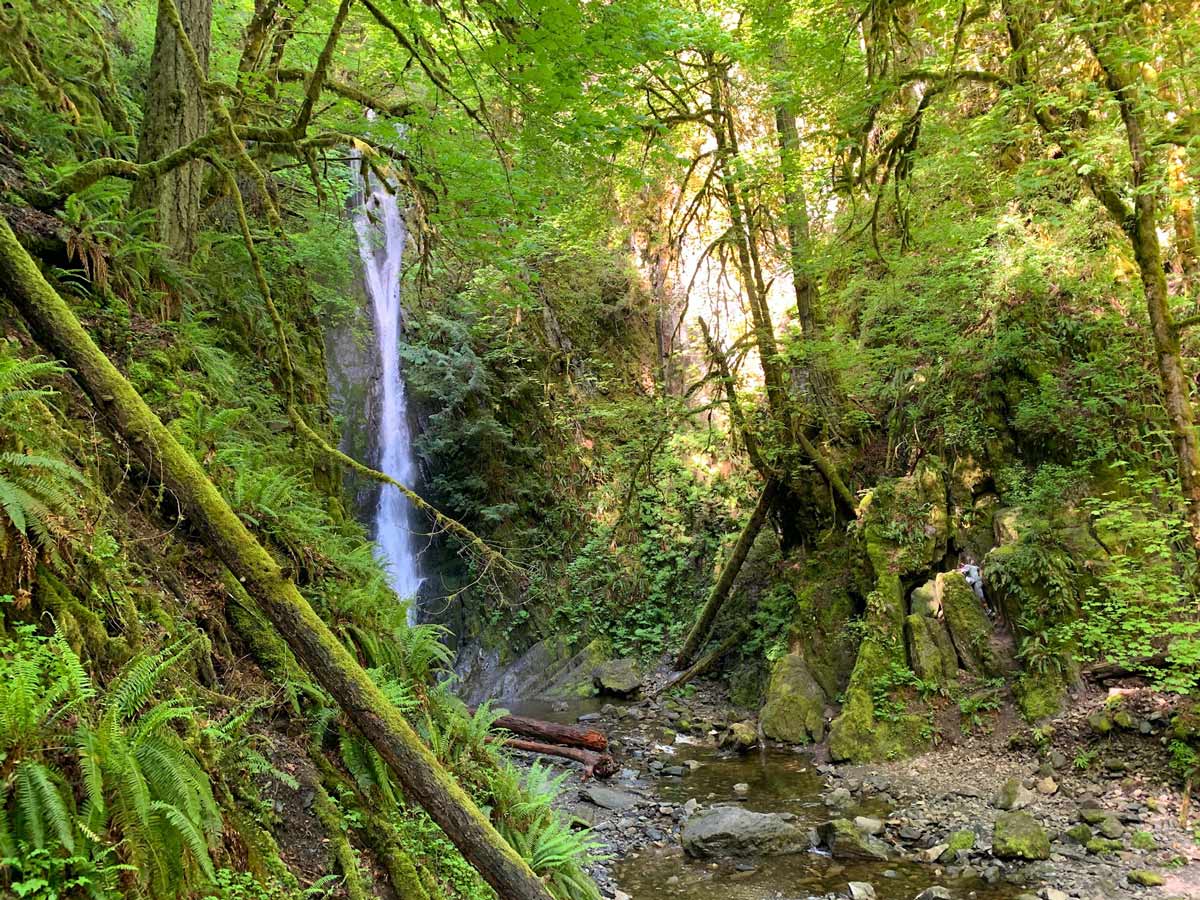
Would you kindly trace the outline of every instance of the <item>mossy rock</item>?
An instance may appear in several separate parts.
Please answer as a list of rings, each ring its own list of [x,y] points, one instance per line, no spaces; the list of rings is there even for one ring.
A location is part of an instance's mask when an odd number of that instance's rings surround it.
[[[1117,853],[1124,849],[1123,843],[1119,840],[1104,838],[1094,838],[1085,845],[1088,852],[1095,855],[1103,856]]]
[[[1149,851],[1157,850],[1157,842],[1152,833],[1142,830],[1138,830],[1132,835],[1130,843],[1132,848],[1136,850]]]
[[[600,694],[621,698],[629,698],[638,694],[644,684],[644,676],[636,660],[629,658],[623,658],[602,663],[593,671],[593,685]]]
[[[598,639],[587,645],[570,659],[541,691],[539,696],[548,699],[570,699],[592,697],[595,692],[593,675],[597,668],[607,661],[607,655],[604,643]]]
[[[950,529],[950,523],[946,500],[947,492],[944,474],[938,462],[928,458],[921,461],[912,475],[880,483],[860,504],[865,546],[876,577],[881,577],[885,572],[902,576],[914,574],[928,569],[945,555]]]
[[[1161,875],[1155,872],[1148,870],[1139,869],[1130,871],[1127,876],[1130,883],[1139,886],[1148,887],[1161,886],[1165,884],[1165,878]]]
[[[924,682],[942,689],[947,687],[957,678],[958,660],[952,641],[943,621],[929,616],[912,614],[905,619],[905,628],[911,669]]]
[[[827,699],[826,694],[810,670],[804,657],[790,652],[777,660],[773,666],[765,704],[760,714],[760,723],[764,734],[773,739],[797,744],[823,740],[825,734],[824,709]]]
[[[947,843],[947,848],[944,854],[949,853],[952,860],[959,851],[967,851],[974,848],[976,841],[976,835],[974,831],[970,829],[962,829],[953,833],[950,837]]]
[[[1019,709],[1027,721],[1034,722],[1056,714],[1062,709],[1067,696],[1067,686],[1062,676],[1057,673],[1048,673],[1044,675],[1034,675],[1030,673],[1023,673],[1014,684],[1014,691]]]
[[[866,689],[853,688],[849,690],[842,714],[832,723],[829,734],[829,747],[832,758],[837,761],[848,761],[858,763],[907,757],[927,747],[930,740],[924,735],[928,723],[923,717],[911,714],[903,714],[893,719],[877,720],[871,695]]]
[[[1044,860],[1050,858],[1050,841],[1047,833],[1032,816],[1024,812],[1006,812],[997,817],[993,833],[993,852],[998,858],[1033,860]]]
[[[1065,835],[1070,841],[1081,846],[1086,846],[1093,838],[1093,834],[1091,829],[1087,824],[1079,823],[1066,830]]]
[[[974,674],[992,676],[1000,673],[1002,669],[992,650],[990,643],[993,626],[982,603],[960,572],[946,572],[937,575],[935,592],[939,595],[946,625],[963,668]]]

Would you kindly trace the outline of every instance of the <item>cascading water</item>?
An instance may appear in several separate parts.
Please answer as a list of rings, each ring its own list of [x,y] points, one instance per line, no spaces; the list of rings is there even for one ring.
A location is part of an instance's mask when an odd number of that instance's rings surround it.
[[[372,175],[360,183],[362,198],[353,215],[367,291],[372,304],[381,368],[381,406],[378,424],[379,470],[408,487],[414,483],[415,469],[405,387],[401,373],[398,344],[402,325],[400,280],[406,227],[399,199]],[[418,592],[422,583],[410,521],[410,504],[396,487],[384,484],[381,489],[375,520],[377,554],[387,568],[390,584],[399,598],[408,601],[408,620],[411,625],[416,620]]]

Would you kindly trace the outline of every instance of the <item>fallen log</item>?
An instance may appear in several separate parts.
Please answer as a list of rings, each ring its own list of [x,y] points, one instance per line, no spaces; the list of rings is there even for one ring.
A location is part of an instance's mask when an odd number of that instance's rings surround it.
[[[494,727],[520,736],[558,745],[576,747],[599,752],[607,751],[608,743],[606,735],[598,730],[584,727],[541,720],[523,716],[505,715],[495,720]]]
[[[511,749],[570,759],[581,764],[584,769],[583,776],[584,780],[594,777],[603,779],[610,777],[618,771],[618,766],[614,758],[609,753],[599,753],[581,748],[564,746],[514,738],[490,737],[489,742],[500,744]]]

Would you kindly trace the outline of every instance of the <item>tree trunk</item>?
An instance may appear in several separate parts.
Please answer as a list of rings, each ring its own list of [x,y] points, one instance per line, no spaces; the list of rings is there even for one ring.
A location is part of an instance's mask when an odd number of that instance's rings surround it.
[[[687,669],[677,674],[654,692],[655,698],[684,685],[700,675],[705,673],[715,666],[723,656],[739,645],[750,632],[752,625],[748,619],[740,624],[713,650],[701,658]]]
[[[513,738],[506,739],[497,737],[488,737],[489,741],[516,750],[568,759],[580,763],[583,767],[584,781],[592,777],[609,778],[619,770],[613,757],[607,753],[601,753],[581,748]]]
[[[711,591],[699,618],[689,633],[674,662],[675,669],[684,669],[705,641],[720,610],[728,598],[734,582],[760,531],[766,520],[779,489],[778,482],[773,478],[768,480],[750,517],[739,536],[734,548]]]
[[[0,218],[0,289],[24,318],[33,336],[47,352],[64,362],[114,433],[119,435],[143,465],[176,498],[205,544],[226,564],[291,649],[300,663],[334,698],[355,728],[372,744],[395,773],[408,797],[418,802],[504,900],[550,900],[550,894],[528,865],[504,840],[336,637],[225,501],[194,458],[178,442],[85,331],[68,305],[44,278],[33,260],[18,242],[6,220]]]
[[[149,163],[194,141],[206,131],[206,106],[201,90],[170,22],[161,15],[157,18],[155,39],[137,155],[138,163]],[[131,202],[136,206],[156,210],[156,237],[165,245],[171,258],[186,264],[194,252],[199,225],[204,171],[204,161],[195,160],[157,177],[144,179],[135,185]],[[175,0],[185,30],[206,73],[211,43],[212,0]],[[173,304],[167,315],[178,316],[178,308]]]

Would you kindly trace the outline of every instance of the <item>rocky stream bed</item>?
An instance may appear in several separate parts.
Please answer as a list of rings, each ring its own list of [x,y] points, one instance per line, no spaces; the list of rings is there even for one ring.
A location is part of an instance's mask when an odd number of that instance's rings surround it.
[[[833,766],[821,746],[800,749],[763,742],[750,721],[743,725],[723,698],[699,693],[685,700],[591,700],[512,704],[514,711],[562,722],[584,721],[606,731],[621,768],[615,778],[585,782],[563,760],[543,760],[566,771],[565,811],[593,830],[608,858],[592,871],[605,896],[620,900],[814,898],[873,900],[1123,900],[1127,898],[1200,898],[1200,857],[1193,834],[1178,826],[1179,791],[1166,783],[1153,753],[1141,758],[1138,747],[1154,747],[1155,720],[1134,722],[1134,743],[1106,742],[1118,756],[1098,758],[1086,768],[1054,746],[1095,739],[1085,703],[1057,726],[1037,732],[1052,736],[1039,746],[1028,746],[1001,726],[978,740],[964,740],[912,759],[869,766]]]

